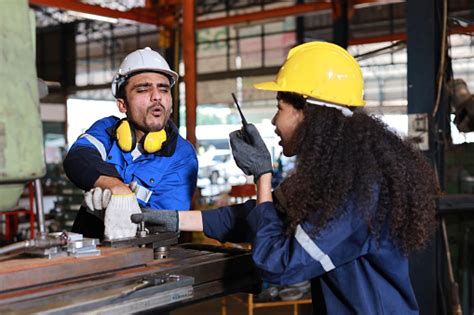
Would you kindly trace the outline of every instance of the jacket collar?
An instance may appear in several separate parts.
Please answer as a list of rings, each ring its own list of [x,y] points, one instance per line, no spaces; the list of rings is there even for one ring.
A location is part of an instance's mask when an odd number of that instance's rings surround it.
[[[162,149],[155,153],[155,155],[160,156],[164,156],[169,157],[173,155],[176,149],[179,132],[177,126],[170,120],[168,120],[166,127],[165,125],[165,130],[167,135],[167,139]]]

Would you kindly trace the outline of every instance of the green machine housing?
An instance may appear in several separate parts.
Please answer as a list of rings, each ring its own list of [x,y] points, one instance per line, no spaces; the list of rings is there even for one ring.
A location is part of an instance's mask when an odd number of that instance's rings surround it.
[[[38,87],[35,60],[34,30],[35,30],[34,16],[30,11],[27,0],[8,0],[8,10],[0,10],[0,80],[1,84],[0,103],[0,211],[9,210],[16,205],[27,181],[33,179],[42,177],[45,173],[44,148],[42,126],[39,107]]]

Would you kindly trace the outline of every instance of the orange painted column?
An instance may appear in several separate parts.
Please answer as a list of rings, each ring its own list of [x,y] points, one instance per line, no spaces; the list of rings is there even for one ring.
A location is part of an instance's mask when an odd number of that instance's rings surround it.
[[[196,57],[195,34],[195,0],[183,0],[183,16],[182,35],[183,57],[185,68],[185,73],[184,80],[186,88],[185,92],[186,108],[186,127],[187,133],[186,137],[195,147],[196,143],[196,110],[197,104],[196,71]]]

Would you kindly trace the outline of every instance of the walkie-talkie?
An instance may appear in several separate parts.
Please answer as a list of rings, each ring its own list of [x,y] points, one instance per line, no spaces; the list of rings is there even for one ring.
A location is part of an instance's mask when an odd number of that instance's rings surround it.
[[[248,123],[247,122],[241,110],[240,106],[236,97],[234,93],[231,93],[234,100],[234,102],[239,112],[243,126],[242,130],[242,134],[244,141],[250,144],[252,144],[251,138],[249,135],[247,128]]]

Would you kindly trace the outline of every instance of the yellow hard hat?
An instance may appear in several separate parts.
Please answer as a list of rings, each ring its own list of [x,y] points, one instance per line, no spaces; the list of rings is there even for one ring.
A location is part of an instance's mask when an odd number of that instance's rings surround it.
[[[361,70],[357,62],[346,50],[335,44],[324,42],[309,42],[295,47],[289,51],[287,59],[279,71],[274,81],[258,83],[253,86],[261,90],[265,90],[297,93],[309,98],[331,103],[348,106],[365,106],[365,102],[363,99],[363,79]]]

